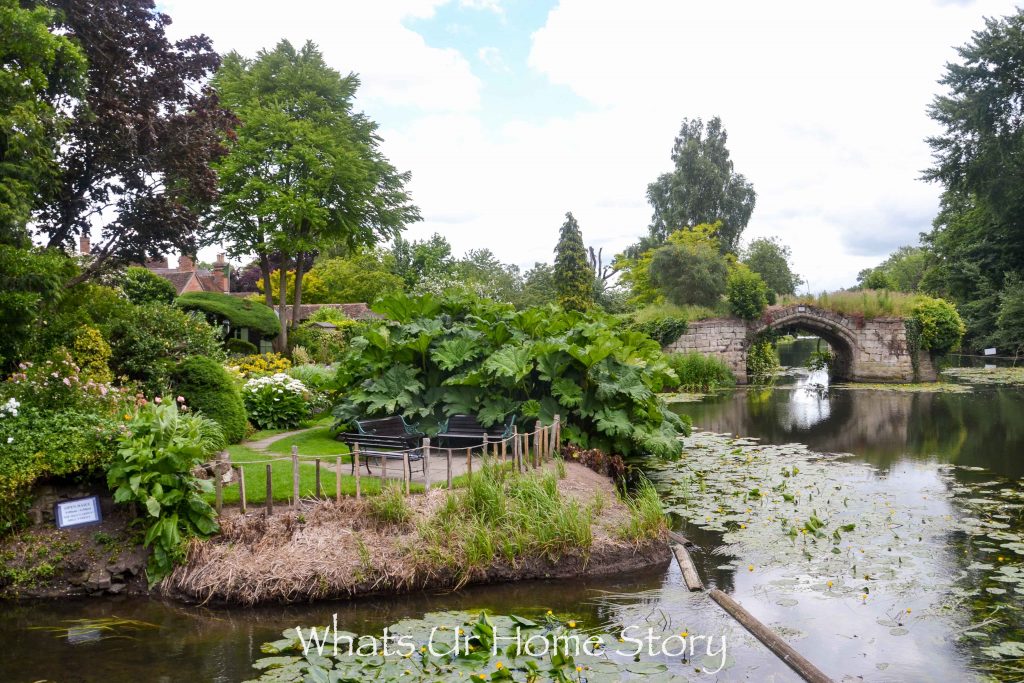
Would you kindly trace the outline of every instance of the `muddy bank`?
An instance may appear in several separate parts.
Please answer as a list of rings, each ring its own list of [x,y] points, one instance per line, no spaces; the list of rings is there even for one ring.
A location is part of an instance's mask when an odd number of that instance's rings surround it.
[[[671,557],[664,535],[634,543],[622,535],[631,517],[629,508],[619,500],[610,480],[582,466],[568,462],[564,478],[558,480],[558,493],[592,510],[590,549],[576,548],[557,553],[536,552],[526,556],[508,557],[497,549],[492,560],[469,571],[444,554],[454,549],[425,545],[419,526],[432,523],[448,492],[440,490],[407,498],[412,518],[401,523],[381,523],[368,512],[369,502],[346,499],[339,505],[333,502],[309,503],[296,511],[279,509],[271,518],[260,513],[226,515],[221,521],[222,534],[208,541],[192,543],[187,562],[164,581],[160,591],[177,599],[228,604],[281,603],[366,596],[533,579],[612,575],[667,564]],[[496,548],[503,539],[493,538]]]

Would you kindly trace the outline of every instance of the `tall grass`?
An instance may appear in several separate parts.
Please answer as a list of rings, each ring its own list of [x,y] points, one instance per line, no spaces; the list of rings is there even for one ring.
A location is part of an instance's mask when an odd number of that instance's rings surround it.
[[[630,511],[630,521],[621,531],[623,537],[631,542],[639,543],[647,539],[659,537],[667,528],[667,518],[661,506],[661,499],[652,483],[644,477],[632,494],[627,494],[623,499]]]
[[[638,323],[643,323],[653,320],[664,318],[682,318],[691,321],[717,317],[728,314],[727,308],[720,306],[718,310],[701,306],[693,305],[682,306],[665,302],[657,304],[651,304],[639,309],[632,314],[633,320]]]
[[[285,372],[290,376],[303,382],[306,386],[320,391],[329,389],[336,376],[336,367],[332,366],[313,364],[304,364],[290,367]]]
[[[813,306],[845,315],[872,318],[909,316],[921,297],[917,294],[882,290],[859,290],[855,291],[824,292],[817,295],[785,296],[779,302],[782,306],[803,305]]]
[[[732,372],[724,362],[714,356],[706,356],[697,352],[689,353],[672,353],[667,355],[667,360],[679,379],[677,387],[667,387],[671,390],[695,392],[708,392],[723,387],[735,385],[735,378]]]
[[[388,482],[379,495],[369,499],[368,510],[370,516],[379,521],[388,524],[404,524],[411,519],[412,513],[401,486],[398,482]]]
[[[545,557],[554,561],[570,550],[589,550],[592,544],[591,511],[572,498],[563,498],[558,491],[556,472],[533,472],[522,474],[488,464],[474,474],[464,489],[448,493],[445,502],[433,517],[420,523],[421,550],[430,564],[439,564],[453,569],[463,583],[476,570],[486,567],[499,557],[512,564],[529,557]]]

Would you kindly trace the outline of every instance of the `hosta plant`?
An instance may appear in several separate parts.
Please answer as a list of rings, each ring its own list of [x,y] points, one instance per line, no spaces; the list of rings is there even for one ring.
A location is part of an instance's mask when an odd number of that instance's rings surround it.
[[[394,296],[383,300],[373,309],[387,318],[370,322],[352,339],[338,366],[338,403],[333,411],[341,427],[356,419],[401,413],[431,433],[450,415],[460,413],[476,414],[484,424],[493,425],[514,414],[522,428],[530,428],[537,419],[549,425],[557,413],[561,416],[564,436],[577,445],[619,454],[676,457],[681,451],[678,436],[689,428],[655,393],[676,379],[657,343],[645,335],[617,325],[616,320],[599,313],[567,312],[555,307],[515,311],[512,307],[485,301],[452,298],[440,299],[428,294],[420,297]]]
[[[114,502],[136,504],[143,513],[141,519],[146,531],[143,544],[152,548],[147,570],[150,586],[163,578],[183,556],[188,537],[207,537],[219,530],[214,511],[202,496],[214,489],[211,481],[196,478],[192,473],[194,467],[223,446],[223,436],[218,424],[200,415],[180,412],[173,400],[160,403],[146,403],[130,421],[127,432],[119,441],[117,453],[107,472],[108,485],[114,492]]]
[[[278,373],[273,375],[252,378],[243,386],[243,396],[250,421],[261,429],[283,429],[297,426],[310,412],[311,403],[315,404],[314,397],[304,383],[283,373]]]

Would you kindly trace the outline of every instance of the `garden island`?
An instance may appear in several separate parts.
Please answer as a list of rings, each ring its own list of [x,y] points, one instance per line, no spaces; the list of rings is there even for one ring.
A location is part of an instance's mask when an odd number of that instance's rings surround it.
[[[834,249],[807,224],[785,229],[774,174],[759,166],[751,138],[790,130],[739,118],[730,141],[722,117],[673,110],[654,170],[621,201],[650,215],[648,226],[621,221],[619,198],[567,189],[551,213],[543,190],[590,163],[611,176],[647,138],[593,157],[562,121],[553,134],[519,109],[524,92],[556,109],[572,98],[544,94],[561,82],[518,81],[511,45],[470,51],[493,75],[477,123],[499,117],[503,147],[454,114],[403,119],[408,97],[432,112],[423,84],[457,83],[465,48],[435,46],[469,38],[468,16],[532,40],[531,69],[552,33],[602,24],[599,10],[562,3],[539,16],[501,3],[441,3],[429,10],[345,8],[368,16],[339,28],[371,54],[358,74],[338,41],[295,39],[295,27],[319,36],[304,7],[262,45],[230,31],[216,9],[140,0],[0,2],[0,636],[0,680],[364,681],[1019,680],[1024,674],[1024,375],[1017,363],[1024,341],[1024,201],[1019,190],[1024,12],[984,20],[970,7],[928,8],[937,25],[974,19],[945,66],[939,60],[914,140],[932,154],[923,178],[937,193],[921,235],[890,223],[840,235],[829,264],[803,247]],[[644,32],[710,21],[667,7],[635,10]],[[499,169],[541,138],[559,177],[534,157],[518,188]],[[522,206],[478,206],[459,180],[503,186]],[[602,135],[622,127],[614,106],[596,97],[574,125],[610,114]],[[381,44],[440,61],[393,65]],[[284,7],[245,10],[274,31]],[[497,216],[507,210],[533,221],[512,229]],[[480,170],[454,170],[450,159],[474,158]]]

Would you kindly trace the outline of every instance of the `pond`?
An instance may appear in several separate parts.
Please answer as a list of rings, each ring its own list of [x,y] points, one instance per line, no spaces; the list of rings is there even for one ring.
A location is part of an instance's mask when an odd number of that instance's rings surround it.
[[[916,393],[828,387],[827,375],[797,371],[773,389],[743,388],[679,407],[703,430],[690,439],[685,461],[649,471],[682,531],[698,545],[692,554],[705,581],[730,593],[833,678],[859,677],[865,680],[970,680],[987,675],[1002,679],[1023,677],[1016,660],[1024,656],[1024,625],[1020,613],[1024,587],[1020,478],[1024,471],[1024,391],[1005,388],[979,388],[969,393]],[[238,681],[258,677],[251,664],[262,656],[260,644],[279,638],[285,628],[328,624],[336,612],[340,629],[371,634],[402,620],[446,610],[482,610],[539,619],[548,611],[586,627],[610,632],[628,625],[727,639],[725,658],[658,655],[678,680],[797,680],[791,672],[703,594],[686,592],[675,563],[662,569],[608,580],[522,583],[395,598],[254,609],[202,609],[153,600],[119,600],[5,605],[0,616],[0,681]],[[800,340],[780,353],[787,364],[798,365],[817,342]],[[66,620],[115,618],[108,629],[76,626]]]

